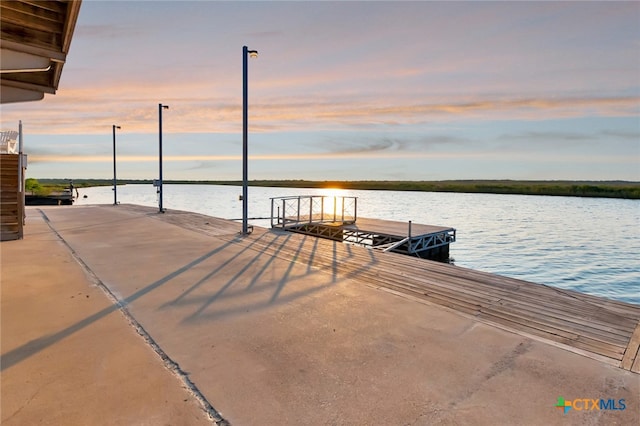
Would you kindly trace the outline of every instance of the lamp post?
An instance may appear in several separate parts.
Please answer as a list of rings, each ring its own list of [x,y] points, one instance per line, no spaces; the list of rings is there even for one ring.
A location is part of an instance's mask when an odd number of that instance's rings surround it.
[[[117,197],[116,164],[116,129],[121,129],[121,127],[116,125],[112,125],[113,139],[113,185],[114,201],[114,205],[117,205]]]
[[[163,174],[162,143],[162,113],[163,109],[167,109],[170,107],[161,103],[158,105],[159,115],[159,179],[158,183],[159,205],[159,213],[164,213],[163,204]]]
[[[243,178],[242,207],[243,211],[242,222],[242,234],[248,234],[248,180],[248,96],[248,57],[257,57],[259,53],[255,50],[248,50],[248,46],[243,46]]]

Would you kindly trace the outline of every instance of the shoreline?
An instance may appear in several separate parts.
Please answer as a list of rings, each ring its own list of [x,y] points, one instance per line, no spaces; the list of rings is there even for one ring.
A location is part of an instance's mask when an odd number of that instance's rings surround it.
[[[455,180],[433,181],[377,181],[373,180],[345,181],[278,180],[250,180],[248,186],[267,187],[304,188],[314,189],[319,188],[362,190],[397,191],[432,192],[473,193],[554,196],[560,196],[598,198],[640,199],[640,182],[624,181],[606,181],[530,180]],[[164,180],[165,184],[223,185],[236,186],[242,185],[242,181],[208,180]],[[113,182],[107,179],[74,179],[74,185],[78,188],[98,186],[111,186]],[[40,183],[48,187],[55,187],[59,185],[67,186],[70,179],[39,179]],[[151,184],[153,180],[141,179],[118,179],[118,185],[129,184]]]

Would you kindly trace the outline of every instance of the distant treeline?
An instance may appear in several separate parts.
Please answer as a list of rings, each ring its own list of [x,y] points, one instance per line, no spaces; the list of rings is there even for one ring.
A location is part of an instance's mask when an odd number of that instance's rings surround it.
[[[300,188],[332,188],[362,190],[385,190],[408,191],[472,193],[510,194],[564,196],[618,198],[629,199],[640,199],[640,182],[618,181],[530,181],[508,180],[457,180],[435,181],[319,181],[297,180],[251,180],[249,186]],[[164,180],[165,184],[195,184],[228,185],[241,186],[243,181],[202,181],[180,180]],[[75,187],[106,186],[112,185],[112,180],[98,179],[72,179]],[[53,186],[68,187],[70,179],[40,179],[39,182],[44,186]],[[152,184],[152,180],[118,180],[117,184]]]

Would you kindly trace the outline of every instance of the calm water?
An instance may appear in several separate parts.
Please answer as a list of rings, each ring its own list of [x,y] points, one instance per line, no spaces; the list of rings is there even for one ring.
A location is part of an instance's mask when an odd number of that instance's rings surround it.
[[[270,197],[317,194],[326,195],[348,195],[358,197],[358,216],[453,227],[457,229],[457,241],[451,245],[450,253],[456,265],[625,301],[640,304],[640,200],[630,200],[506,195],[379,191],[325,190],[251,187],[249,191],[249,217],[268,217],[270,213]],[[166,209],[186,210],[223,218],[238,219],[242,217],[242,206],[238,198],[242,187],[198,185],[165,185],[163,202]],[[156,189],[149,185],[118,186],[118,202],[152,206],[158,206]],[[80,189],[81,197],[76,204],[113,204],[112,187]],[[249,220],[253,225],[269,227],[269,220]]]

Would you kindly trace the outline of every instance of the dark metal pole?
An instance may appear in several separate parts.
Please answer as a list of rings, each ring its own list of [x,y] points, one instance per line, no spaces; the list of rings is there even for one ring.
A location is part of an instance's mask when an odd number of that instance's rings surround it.
[[[248,234],[248,167],[248,98],[248,50],[247,46],[243,46],[243,161],[243,177],[242,200],[242,234]]]
[[[242,199],[243,205],[242,230],[242,234],[248,234],[248,226],[247,222],[248,218],[248,134],[248,56],[257,57],[258,52],[254,50],[248,50],[247,46],[243,46],[243,186]]]
[[[164,214],[163,203],[163,161],[162,154],[163,156],[162,141],[162,110],[170,108],[167,105],[159,104],[159,180],[158,184],[159,202],[159,212]]]
[[[120,126],[113,125],[112,127],[113,135],[113,183],[114,201],[114,205],[117,205],[117,190],[116,167],[116,129],[120,129]]]

